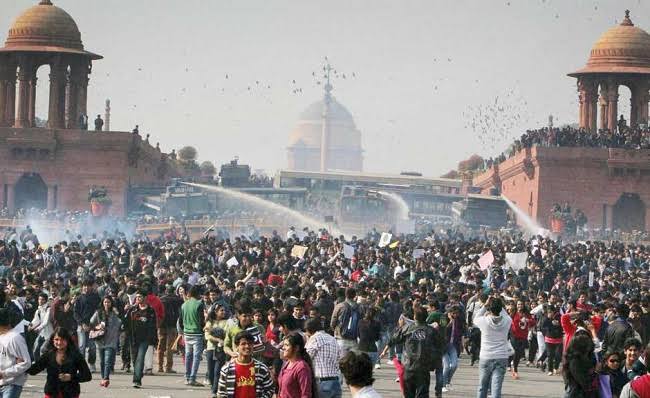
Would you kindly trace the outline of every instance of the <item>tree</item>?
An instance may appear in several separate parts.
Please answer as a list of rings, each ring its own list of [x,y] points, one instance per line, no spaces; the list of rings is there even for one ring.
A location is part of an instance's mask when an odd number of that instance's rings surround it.
[[[474,154],[467,159],[459,162],[458,167],[458,171],[462,172],[465,171],[472,171],[480,169],[483,165],[484,160],[480,155]]]
[[[214,176],[216,173],[216,168],[212,162],[208,161],[205,161],[200,164],[200,168],[202,175],[207,176]]]
[[[460,177],[459,172],[455,170],[451,170],[445,174],[442,175],[441,178],[455,179],[459,179]]]
[[[178,156],[181,161],[189,162],[194,161],[196,160],[197,156],[197,151],[194,147],[190,146],[185,146],[178,151]]]

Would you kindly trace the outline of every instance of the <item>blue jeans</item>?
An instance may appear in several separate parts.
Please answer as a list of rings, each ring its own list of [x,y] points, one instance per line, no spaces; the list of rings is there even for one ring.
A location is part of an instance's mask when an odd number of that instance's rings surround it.
[[[442,358],[443,364],[443,379],[444,385],[449,385],[457,368],[458,364],[458,354],[456,348],[453,344],[449,344],[446,351],[444,353]]]
[[[366,352],[364,351],[365,355],[366,353],[370,359],[370,360],[373,365],[379,363],[379,353],[375,351],[376,352]]]
[[[211,391],[214,397],[216,396],[220,374],[222,366],[226,363],[226,356],[222,353],[213,357],[214,366],[213,373],[213,377]]]
[[[508,362],[508,358],[503,358],[501,359],[490,359],[486,360],[482,359],[479,360],[479,384],[477,398],[487,398],[488,393],[491,389],[491,396],[494,398],[501,398],[501,391],[505,373]]]
[[[186,380],[195,381],[200,363],[203,350],[203,336],[199,335],[195,336],[191,335],[184,335],[185,345],[185,366],[186,370],[185,375]]]
[[[89,338],[89,331],[83,331],[81,326],[78,326],[77,331],[78,342],[79,350],[85,359],[85,354],[87,348],[88,350],[88,365],[94,366],[96,359],[96,346],[94,341]]]
[[[112,347],[105,347],[99,349],[100,362],[101,374],[102,379],[109,380],[110,374],[115,362],[116,354],[116,349]]]
[[[143,376],[145,355],[148,348],[148,343],[145,341],[143,341],[138,343],[131,346],[131,358],[133,362],[133,382],[136,383],[141,384]]]
[[[329,380],[325,381],[318,381],[319,394],[318,398],[341,398],[342,392],[341,384],[339,380]]]
[[[0,398],[19,398],[21,394],[23,387],[22,385],[11,384],[11,385],[0,386]]]

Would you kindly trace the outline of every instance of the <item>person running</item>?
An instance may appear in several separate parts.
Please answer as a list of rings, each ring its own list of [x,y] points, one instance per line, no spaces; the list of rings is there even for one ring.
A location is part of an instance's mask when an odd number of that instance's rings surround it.
[[[133,363],[133,387],[139,389],[142,385],[142,380],[144,372],[145,361],[145,357],[148,346],[154,344],[156,337],[156,318],[154,310],[145,302],[146,291],[142,290],[135,294],[135,305],[129,308],[126,314],[126,328],[129,334],[129,340],[131,344],[131,356]]]
[[[237,349],[237,353],[236,358],[222,367],[220,374],[216,398],[271,398],[275,392],[273,382],[268,368],[261,362],[253,358],[253,346],[255,343],[255,338],[249,333],[245,331],[240,331],[233,339],[234,345]]]
[[[82,355],[77,348],[69,331],[60,327],[55,329],[50,339],[46,350],[40,358],[29,368],[28,373],[33,376],[45,370],[47,373],[44,389],[45,397],[58,398],[75,398],[80,396],[80,383],[91,381],[92,377],[89,367]]]
[[[0,397],[5,398],[19,398],[27,378],[26,373],[30,367],[31,361],[29,351],[24,337],[13,329],[12,324],[12,315],[7,309],[3,308],[0,311]]]

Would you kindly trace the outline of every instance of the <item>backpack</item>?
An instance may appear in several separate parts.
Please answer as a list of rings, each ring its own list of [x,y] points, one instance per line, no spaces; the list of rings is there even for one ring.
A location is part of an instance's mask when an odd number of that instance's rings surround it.
[[[345,339],[354,340],[358,339],[358,327],[361,316],[357,305],[351,305],[347,302],[342,312],[339,316],[339,328],[341,337]]]

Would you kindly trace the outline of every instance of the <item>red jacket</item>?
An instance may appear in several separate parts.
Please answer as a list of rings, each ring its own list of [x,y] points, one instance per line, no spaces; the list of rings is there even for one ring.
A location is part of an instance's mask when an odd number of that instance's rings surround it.
[[[519,312],[516,312],[512,320],[511,327],[511,333],[514,338],[521,340],[526,340],[528,337],[528,333],[529,329],[535,325],[535,321],[533,317],[529,315],[525,315]]]
[[[566,313],[561,316],[561,325],[564,332],[564,336],[563,349],[566,353],[566,350],[570,341],[574,335],[577,329],[577,325],[571,323],[570,314]],[[597,331],[599,330],[602,324],[602,318],[598,316],[592,316],[591,321]]]
[[[159,326],[164,318],[165,314],[164,306],[161,301],[157,296],[151,293],[146,296],[145,302],[152,307],[156,315],[157,326],[158,324]]]

